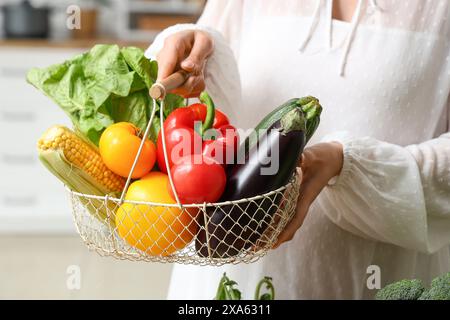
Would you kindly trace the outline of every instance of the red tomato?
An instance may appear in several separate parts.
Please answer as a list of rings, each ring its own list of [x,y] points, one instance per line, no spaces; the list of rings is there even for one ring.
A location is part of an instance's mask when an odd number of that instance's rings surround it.
[[[171,168],[171,172],[176,191],[182,204],[201,203],[209,203],[216,202],[221,196],[225,188],[226,182],[226,176],[224,168],[210,159],[207,159],[200,155],[193,155],[184,157],[180,163],[175,165]],[[171,193],[172,191],[170,184],[167,185]]]

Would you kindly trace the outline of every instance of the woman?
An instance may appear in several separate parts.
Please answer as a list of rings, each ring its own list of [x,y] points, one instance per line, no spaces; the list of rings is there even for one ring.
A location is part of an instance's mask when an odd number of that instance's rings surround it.
[[[239,287],[250,299],[257,281],[264,275],[273,276],[278,298],[293,299],[337,298],[350,299],[372,298],[376,292],[377,280],[372,287],[367,285],[368,276],[379,267],[382,285],[404,278],[420,278],[427,284],[432,278],[449,270],[450,216],[450,142],[449,124],[450,64],[450,3],[446,0],[377,1],[355,0],[289,0],[283,1],[209,0],[198,25],[177,25],[162,32],[147,52],[148,57],[157,57],[160,66],[159,79],[164,78],[179,68],[192,72],[190,80],[175,92],[188,96],[196,96],[206,87],[217,103],[240,128],[250,128],[277,105],[292,97],[311,95],[318,97],[324,107],[321,125],[309,147],[305,150],[302,165],[303,177],[297,214],[279,238],[278,248],[254,264],[221,267],[174,266],[169,298],[212,298],[221,275],[225,271],[239,283]]]

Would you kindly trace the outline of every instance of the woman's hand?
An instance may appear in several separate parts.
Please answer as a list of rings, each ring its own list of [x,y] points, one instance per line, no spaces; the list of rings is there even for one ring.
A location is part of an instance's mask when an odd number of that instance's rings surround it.
[[[158,80],[162,80],[181,68],[182,69],[192,74],[184,85],[170,92],[187,97],[197,97],[205,88],[205,84],[203,72],[207,59],[213,51],[214,45],[212,37],[207,32],[196,30],[186,30],[174,34],[166,38],[162,49],[157,56],[158,66]]]
[[[330,179],[340,174],[343,164],[343,148],[341,144],[336,142],[317,144],[304,150],[302,158],[301,167],[303,175],[300,187],[300,193],[297,205],[296,214],[280,235],[274,249],[281,245],[283,242],[290,241],[294,236],[296,232],[301,226],[308,212],[310,206],[323,189],[328,183]]]

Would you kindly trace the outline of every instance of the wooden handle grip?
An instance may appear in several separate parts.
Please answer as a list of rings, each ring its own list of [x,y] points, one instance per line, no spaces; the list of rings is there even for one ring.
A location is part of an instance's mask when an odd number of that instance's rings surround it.
[[[160,99],[164,98],[167,92],[176,88],[184,84],[189,77],[188,73],[182,70],[181,70],[174,73],[168,77],[156,83],[151,87],[149,92],[150,96],[154,99]]]

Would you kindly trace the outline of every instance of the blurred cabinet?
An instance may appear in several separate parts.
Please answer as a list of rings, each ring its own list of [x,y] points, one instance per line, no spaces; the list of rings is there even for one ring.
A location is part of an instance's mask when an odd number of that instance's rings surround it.
[[[40,163],[37,156],[36,143],[41,134],[50,126],[56,124],[70,125],[68,118],[58,106],[32,86],[26,82],[26,72],[33,67],[43,67],[63,61],[84,50],[81,49],[38,48],[28,47],[0,47],[0,135],[1,139],[0,158],[0,170],[2,179],[0,179],[0,233],[61,233],[74,232],[69,203],[62,183],[51,175]]]
[[[205,0],[122,0],[117,2],[116,6],[118,19],[117,24],[117,31],[120,38],[135,41],[146,41],[150,42],[160,31],[172,25],[182,23],[195,23],[204,8]]]

